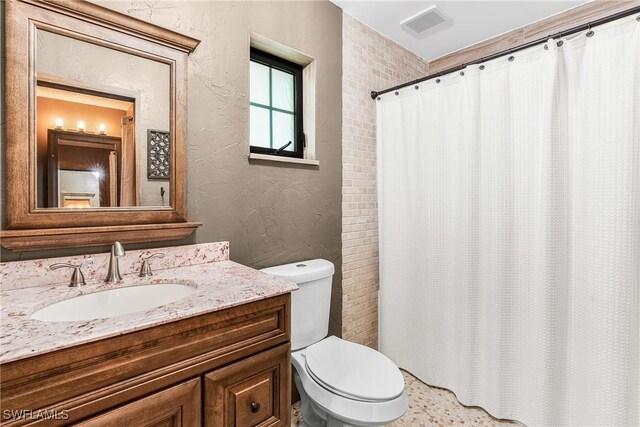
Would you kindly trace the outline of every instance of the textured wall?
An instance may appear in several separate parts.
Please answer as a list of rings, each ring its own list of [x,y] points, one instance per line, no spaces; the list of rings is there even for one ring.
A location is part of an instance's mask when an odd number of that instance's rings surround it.
[[[146,1],[99,1],[95,2],[121,12],[192,36],[203,41],[189,58],[188,152],[187,200],[190,219],[204,223],[193,238],[178,243],[230,241],[230,259],[257,268],[312,258],[326,258],[335,264],[331,333],[341,334],[341,139],[342,12],[329,1],[288,2]],[[316,152],[320,167],[294,166],[282,163],[252,162],[247,161],[249,131],[248,116],[249,68],[249,35],[252,31],[297,49],[315,58],[317,75],[316,114]],[[14,253],[2,250],[3,261],[97,251],[77,250]]]
[[[425,61],[345,13],[343,19],[343,123],[342,127],[343,197],[342,241],[343,249],[343,307],[342,334],[344,338],[376,348],[378,340],[378,237],[376,181],[376,104],[370,97],[370,90],[379,90],[426,75],[429,67]]]

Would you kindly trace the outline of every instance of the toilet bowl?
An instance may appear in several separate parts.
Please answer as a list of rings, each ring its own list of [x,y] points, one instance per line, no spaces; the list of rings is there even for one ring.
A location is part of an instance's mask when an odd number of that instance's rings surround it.
[[[399,418],[406,412],[408,405],[402,374],[392,362],[380,353],[368,348],[331,336],[305,349],[292,352],[292,362],[295,369],[294,376],[301,398],[305,422],[310,427],[318,425],[339,426],[377,426],[386,424]]]
[[[261,271],[282,277],[298,284],[299,290],[292,293],[292,319],[291,326],[292,362],[294,369],[294,379],[301,397],[302,413],[305,427],[378,426],[387,424],[401,417],[408,409],[408,400],[404,387],[404,379],[399,369],[390,359],[373,349],[332,336],[327,337],[332,278],[335,268],[329,261],[318,259],[264,269]]]

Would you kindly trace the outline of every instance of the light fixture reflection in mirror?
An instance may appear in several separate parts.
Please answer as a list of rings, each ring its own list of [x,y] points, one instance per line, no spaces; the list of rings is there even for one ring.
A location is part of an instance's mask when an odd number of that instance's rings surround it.
[[[85,122],[83,121],[79,121],[77,125],[77,130],[80,132],[84,132],[85,130]]]
[[[106,131],[106,125],[102,123],[99,126],[99,134],[101,135],[105,135]]]
[[[89,208],[91,207],[90,202],[89,200],[71,200],[67,199],[65,200],[64,201],[64,208],[78,209]]]
[[[55,128],[61,130],[59,129],[63,129],[64,122],[63,121],[61,118],[56,118],[55,121]]]

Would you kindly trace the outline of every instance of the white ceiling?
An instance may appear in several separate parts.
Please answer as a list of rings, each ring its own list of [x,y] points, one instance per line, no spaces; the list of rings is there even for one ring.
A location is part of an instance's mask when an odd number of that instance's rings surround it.
[[[100,107],[126,111],[134,104],[132,102],[100,96],[71,91],[62,89],[52,88],[44,86],[36,86],[36,96],[41,97],[95,106]]]
[[[405,1],[381,0],[376,1],[366,0],[330,0],[348,14],[425,59],[432,60],[449,53],[539,20],[587,2],[587,0],[552,0],[470,1],[456,1],[452,0],[428,1],[423,0]],[[401,28],[400,22],[434,5],[438,7],[452,22],[448,25],[443,25],[443,29],[421,40],[411,35]]]

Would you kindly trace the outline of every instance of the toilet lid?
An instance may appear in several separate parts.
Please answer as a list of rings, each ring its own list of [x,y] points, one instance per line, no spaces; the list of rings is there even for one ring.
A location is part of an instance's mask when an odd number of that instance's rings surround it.
[[[359,400],[374,401],[384,401],[393,399],[401,395],[404,389],[404,380],[400,371],[392,361],[382,354],[367,347],[331,336],[321,341],[312,345],[305,350],[305,361],[308,372],[323,386],[341,395]]]

